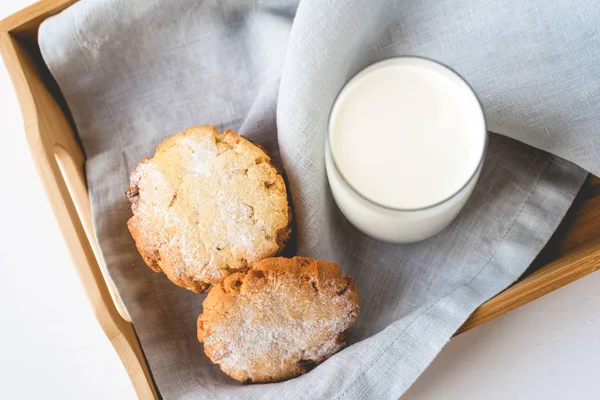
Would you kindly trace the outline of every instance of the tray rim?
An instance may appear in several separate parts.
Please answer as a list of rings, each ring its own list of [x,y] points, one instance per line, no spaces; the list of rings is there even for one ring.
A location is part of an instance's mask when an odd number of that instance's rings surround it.
[[[63,10],[79,0],[42,0],[0,21],[0,50],[15,89],[21,109],[29,149],[81,282],[98,321],[122,361],[139,398],[146,399],[159,399],[157,391],[137,337],[127,314],[110,280],[103,275],[103,262],[90,226],[82,221],[80,213],[91,213],[82,168],[84,159],[67,119],[46,87],[44,82],[19,47],[16,37],[36,29],[43,20]],[[600,269],[600,235],[565,253],[525,278],[509,287],[477,308],[459,329],[457,335],[507,313],[584,276]],[[67,181],[69,177],[77,184],[74,188]],[[60,163],[61,157],[67,164]]]
[[[85,182],[83,175],[83,156],[65,116],[50,93],[27,52],[19,44],[15,36],[36,29],[43,20],[63,10],[78,0],[42,0],[0,21],[0,52],[14,86],[23,117],[26,139],[37,171],[78,275],[97,320],[123,363],[137,396],[142,399],[159,399],[149,368],[133,327],[118,300],[111,295],[112,282],[106,281],[101,268],[103,263],[97,254],[79,214],[89,212],[89,200],[84,190]],[[75,203],[84,204],[87,198],[87,209],[78,210]],[[66,181],[67,174],[71,177],[74,188],[69,186]],[[59,166],[60,155],[67,162]]]

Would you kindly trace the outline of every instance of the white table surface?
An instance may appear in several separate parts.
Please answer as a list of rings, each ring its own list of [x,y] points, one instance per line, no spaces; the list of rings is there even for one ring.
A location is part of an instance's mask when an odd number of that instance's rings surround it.
[[[24,137],[23,124],[15,94],[4,65],[0,63],[0,132],[3,144],[0,148],[0,328],[0,397],[6,399],[134,399],[135,394],[118,357],[97,323],[80,284],[33,165]],[[500,318],[453,339],[404,397],[408,399],[529,399],[600,399],[600,273],[594,273]],[[0,0],[0,19],[30,4],[32,0]]]

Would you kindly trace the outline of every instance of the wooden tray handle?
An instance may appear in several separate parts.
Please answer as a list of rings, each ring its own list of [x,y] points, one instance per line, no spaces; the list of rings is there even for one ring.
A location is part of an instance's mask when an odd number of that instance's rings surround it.
[[[76,142],[73,133],[60,108],[40,78],[40,73],[27,48],[8,32],[0,32],[0,49],[16,90],[23,115],[26,136],[35,165],[81,281],[96,317],[121,359],[140,399],[158,399],[147,365],[132,324],[116,292],[114,298],[106,282],[101,267],[97,261],[101,259],[91,226],[91,212],[83,172],[83,155]]]
[[[83,165],[75,163],[73,156],[61,144],[54,144],[54,155],[63,179],[83,227],[88,241],[95,256],[95,258],[103,275],[113,302],[122,318],[131,323],[130,317],[125,307],[111,278],[110,277],[93,230],[92,214],[90,202],[88,193],[83,175]]]

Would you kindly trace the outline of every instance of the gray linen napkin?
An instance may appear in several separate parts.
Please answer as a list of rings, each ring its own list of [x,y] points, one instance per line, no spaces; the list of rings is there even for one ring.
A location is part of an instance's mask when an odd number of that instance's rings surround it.
[[[600,174],[600,141],[595,128],[599,124],[600,68],[600,12],[594,0],[571,2],[539,0],[520,1],[434,0],[407,1],[315,0],[251,2],[222,1],[83,0],[42,24],[38,37],[43,57],[65,95],[87,156],[86,169],[96,231],[107,266],[131,317],[160,393],[166,399],[219,398],[286,399],[330,399],[397,398],[410,386],[474,309],[519,277],[547,241],[570,205],[586,174],[582,168]],[[361,315],[349,333],[351,345],[304,376],[272,385],[240,385],[220,372],[205,356],[196,338],[195,323],[204,298],[177,287],[143,265],[125,226],[131,211],[124,195],[131,169],[164,138],[197,123],[234,129],[266,147],[277,162],[282,161],[290,183],[297,224],[297,254],[335,261],[355,277],[362,299]],[[555,154],[548,153],[493,133],[481,180],[462,214],[448,229],[431,239],[414,245],[391,245],[368,238],[354,229],[341,215],[332,200],[324,171],[324,139],[327,117],[335,94],[352,74],[372,61],[405,53],[435,58],[453,67],[471,83],[483,103],[490,129]]]

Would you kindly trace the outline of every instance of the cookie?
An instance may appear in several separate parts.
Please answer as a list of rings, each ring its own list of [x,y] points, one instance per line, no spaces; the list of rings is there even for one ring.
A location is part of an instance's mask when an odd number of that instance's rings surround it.
[[[350,276],[343,276],[340,268],[334,263],[301,257],[287,258],[278,257],[265,259],[256,263],[246,272],[233,274],[211,290],[203,303],[203,312],[198,319],[198,338],[204,345],[204,351],[211,361],[218,364],[223,372],[241,382],[275,382],[303,374],[341,349],[345,345],[344,333],[355,320],[359,312],[359,295],[353,280]]]
[[[234,272],[246,270],[250,263],[275,255],[282,250],[290,234],[291,215],[284,181],[263,150],[246,139],[229,130],[220,133],[213,126],[198,126],[174,135],[159,145],[153,158],[146,158],[136,166],[131,176],[127,196],[131,203],[133,215],[128,222],[128,227],[139,251],[147,265],[156,272],[164,272],[168,278],[176,284],[198,293],[221,281]]]

